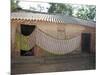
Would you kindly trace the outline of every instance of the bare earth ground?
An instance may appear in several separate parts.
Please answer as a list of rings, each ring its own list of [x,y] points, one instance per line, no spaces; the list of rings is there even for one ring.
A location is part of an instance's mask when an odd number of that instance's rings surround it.
[[[60,56],[50,57],[42,57],[38,58],[28,57],[30,58],[26,57],[22,58],[17,58],[14,62],[12,59],[12,65],[11,63],[12,67],[11,65],[11,71],[12,75],[17,74],[23,74],[32,73],[36,73],[51,72],[68,71],[83,70],[90,70],[95,69],[95,57],[94,55],[84,54],[77,54],[79,55],[74,55],[62,56],[58,57]],[[30,60],[30,59],[34,59],[35,60]]]

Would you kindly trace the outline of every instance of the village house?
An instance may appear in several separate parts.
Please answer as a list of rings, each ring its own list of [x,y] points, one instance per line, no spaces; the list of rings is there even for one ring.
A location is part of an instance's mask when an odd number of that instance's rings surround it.
[[[24,11],[20,11],[16,12],[12,12],[11,15],[11,41],[12,47],[11,51],[12,53],[12,57],[21,56],[21,55],[24,56],[30,55],[35,56],[44,56],[61,55],[65,55],[70,53],[85,52],[91,53],[95,53],[95,42],[96,26],[95,22],[91,21],[84,20],[74,17],[61,14],[55,14],[39,13]]]

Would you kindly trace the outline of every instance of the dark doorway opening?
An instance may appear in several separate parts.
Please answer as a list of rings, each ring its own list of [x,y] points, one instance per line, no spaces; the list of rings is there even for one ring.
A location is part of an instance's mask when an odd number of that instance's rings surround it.
[[[23,46],[23,47],[21,47],[21,49],[20,49],[20,54],[21,56],[34,56],[34,47],[31,48],[31,49],[27,50],[28,49],[27,47],[29,47],[28,45],[30,44],[27,42],[26,41],[29,41],[29,39],[25,37],[29,36],[30,34],[32,34],[32,32],[35,30],[36,27],[35,25],[26,25],[26,24],[21,24],[21,35],[23,35],[24,37],[21,37],[22,40],[20,40],[20,44],[21,44],[21,46]],[[26,49],[25,49],[25,46],[26,46]],[[23,48],[24,48],[24,49]]]
[[[34,25],[29,25],[21,24],[21,32],[24,36],[28,36],[29,35],[34,31],[36,26]]]
[[[82,49],[82,52],[90,53],[91,45],[91,34],[89,33],[82,33],[82,47],[81,45]]]

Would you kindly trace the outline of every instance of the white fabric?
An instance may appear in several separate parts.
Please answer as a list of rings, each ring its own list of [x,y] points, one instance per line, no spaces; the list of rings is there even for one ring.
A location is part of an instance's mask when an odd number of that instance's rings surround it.
[[[81,36],[78,36],[68,40],[62,40],[56,39],[52,37],[51,37],[43,32],[39,29],[36,29],[35,33],[36,39],[36,44],[45,50],[52,53],[57,54],[65,54],[73,51],[80,46],[81,38]]]

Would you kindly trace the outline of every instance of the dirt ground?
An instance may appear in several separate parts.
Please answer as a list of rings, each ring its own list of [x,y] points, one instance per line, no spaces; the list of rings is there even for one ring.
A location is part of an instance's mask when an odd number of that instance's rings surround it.
[[[76,55],[70,56],[56,57],[41,58],[37,59],[37,58],[33,60],[29,60],[28,58],[25,59],[24,57],[24,60],[20,61],[22,59],[18,59],[17,61],[19,60],[19,62],[14,61],[13,63],[12,61],[11,72],[13,74],[21,74],[36,73],[50,72],[54,72],[69,71],[84,70],[91,70],[95,69],[95,56],[91,55],[84,54],[86,55]]]

